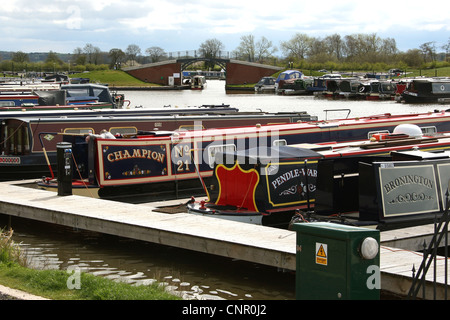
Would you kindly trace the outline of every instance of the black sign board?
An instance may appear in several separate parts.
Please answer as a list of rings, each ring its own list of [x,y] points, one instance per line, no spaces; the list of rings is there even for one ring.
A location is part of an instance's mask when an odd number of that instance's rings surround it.
[[[440,213],[445,209],[445,195],[448,188],[450,176],[450,162],[448,158],[444,160],[409,161],[393,161],[366,163],[360,163],[360,194],[359,198],[360,206],[360,219],[365,220],[370,220],[385,221],[392,219],[408,218]]]

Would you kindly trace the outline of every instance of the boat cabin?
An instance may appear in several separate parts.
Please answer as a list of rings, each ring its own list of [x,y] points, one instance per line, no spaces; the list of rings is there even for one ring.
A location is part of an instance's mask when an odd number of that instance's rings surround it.
[[[316,219],[361,226],[372,226],[382,230],[432,223],[436,215],[440,215],[445,211],[446,195],[449,186],[450,174],[450,153],[446,151],[438,151],[428,152],[413,150],[411,151],[393,151],[387,156],[362,158],[357,161],[349,162],[342,159],[328,159],[319,162],[314,212]]]

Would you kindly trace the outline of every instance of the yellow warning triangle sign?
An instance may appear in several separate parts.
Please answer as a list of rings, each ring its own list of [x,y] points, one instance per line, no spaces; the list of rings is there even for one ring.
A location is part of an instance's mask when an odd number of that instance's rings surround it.
[[[324,245],[320,245],[319,249],[317,253],[317,256],[321,257],[326,258],[326,254],[324,249],[323,246]]]

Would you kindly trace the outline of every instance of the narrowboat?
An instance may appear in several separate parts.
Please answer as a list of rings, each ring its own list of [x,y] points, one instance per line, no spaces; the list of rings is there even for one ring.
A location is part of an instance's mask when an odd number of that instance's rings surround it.
[[[362,159],[352,167],[343,172],[341,160],[319,162],[314,211],[309,213],[300,210],[292,221],[324,221],[386,230],[434,223],[445,211],[447,202],[448,183],[450,179],[450,153],[447,148],[428,150],[393,150],[388,158],[374,159],[370,158]]]
[[[282,225],[287,226],[293,217],[307,221],[317,220],[340,221],[342,217],[334,218],[335,214],[348,213],[346,223],[365,225],[377,225],[384,222],[373,218],[373,206],[368,210],[360,209],[357,217],[353,214],[358,203],[358,179],[362,180],[361,188],[368,188],[373,191],[373,180],[369,188],[364,174],[360,178],[358,170],[362,163],[369,164],[381,161],[392,163],[392,153],[420,152],[433,154],[436,158],[440,158],[444,152],[450,155],[450,136],[439,136],[427,137],[423,135],[419,127],[412,125],[399,125],[392,134],[377,134],[370,140],[353,143],[332,143],[255,148],[243,151],[217,153],[213,177],[203,183],[210,188],[206,190],[207,200],[192,201],[186,205],[190,213],[256,224],[273,226]],[[365,206],[374,204],[373,197],[364,201]],[[449,170],[446,175],[447,181],[450,176]],[[401,209],[407,214],[409,209]]]
[[[168,108],[152,115],[152,110],[125,110],[131,113],[123,113],[116,115],[111,112],[99,115],[98,111],[95,116],[84,115],[76,116],[76,112],[69,116],[65,115],[58,117],[45,117],[39,114],[35,117],[3,118],[0,123],[0,180],[15,180],[37,178],[50,174],[43,149],[45,146],[46,153],[52,166],[56,165],[56,143],[61,142],[64,135],[71,134],[97,134],[104,129],[116,134],[135,134],[139,131],[185,131],[199,129],[263,125],[271,123],[295,123],[299,121],[317,120],[304,112],[280,113],[248,112],[230,112],[226,110],[220,111],[228,108],[210,109],[186,108],[184,112],[174,109]],[[44,132],[54,134],[40,134]]]
[[[239,127],[184,131],[152,131],[130,138],[107,139],[100,137],[91,137],[88,142],[84,142],[84,135],[78,141],[65,134],[66,141],[74,145],[74,156],[78,166],[85,169],[73,179],[89,179],[89,184],[97,186],[99,196],[103,198],[113,198],[118,195],[144,193],[150,194],[164,191],[166,197],[175,197],[179,195],[192,195],[190,188],[195,188],[200,194],[204,192],[199,178],[211,177],[214,171],[215,154],[224,151],[237,151],[260,147],[268,147],[276,145],[292,145],[304,143],[323,143],[331,141],[348,143],[365,140],[372,135],[392,132],[397,125],[414,123],[421,127],[421,131],[428,135],[438,132],[450,132],[450,113],[437,112],[435,113],[404,115],[385,115],[328,121],[312,121],[295,123],[247,126]],[[50,179],[45,179],[47,186],[51,186]],[[83,155],[84,159],[77,159],[78,155]],[[367,155],[371,150],[364,150]]]
[[[156,116],[179,115],[192,115],[199,114],[210,115],[215,114],[219,115],[236,114],[263,114],[263,112],[246,112],[248,113],[239,112],[239,109],[232,107],[229,105],[222,104],[220,105],[209,105],[178,107],[166,106],[160,108],[153,109],[136,107],[134,108],[117,108],[111,109],[107,108],[93,109],[87,107],[85,108],[61,109],[39,110],[30,109],[26,110],[6,111],[0,111],[0,120],[11,118],[52,118],[75,117],[91,117],[100,116],[104,117],[117,116]]]
[[[434,103],[438,102],[443,99],[450,99],[450,78],[425,78],[423,79],[414,79],[409,81],[406,88],[401,95],[401,101],[407,103]]]
[[[65,85],[61,85],[59,90],[34,90],[29,93],[12,93],[0,95],[0,111],[29,110],[50,110],[85,109],[121,108],[124,104],[124,99],[123,95],[112,94],[107,86],[92,84],[69,84]]]

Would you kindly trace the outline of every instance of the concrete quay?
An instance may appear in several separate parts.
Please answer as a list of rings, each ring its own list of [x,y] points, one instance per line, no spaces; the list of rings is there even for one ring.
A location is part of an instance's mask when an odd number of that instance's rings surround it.
[[[183,206],[187,199],[165,201],[142,204],[130,204],[73,195],[67,196],[59,196],[53,192],[26,187],[30,181],[0,183],[0,213],[55,224],[165,245],[271,266],[282,269],[296,270],[296,233],[292,231],[199,216],[186,213],[166,213],[158,212],[158,208],[170,206]],[[413,264],[418,270],[423,256],[415,250],[422,250],[423,239],[431,238],[433,231],[433,225],[381,232],[380,268],[381,278],[381,289],[405,296],[411,285]],[[440,258],[437,263],[437,298],[442,300],[444,292],[444,261]],[[429,272],[427,279],[427,297],[431,297],[432,283],[433,272]]]

